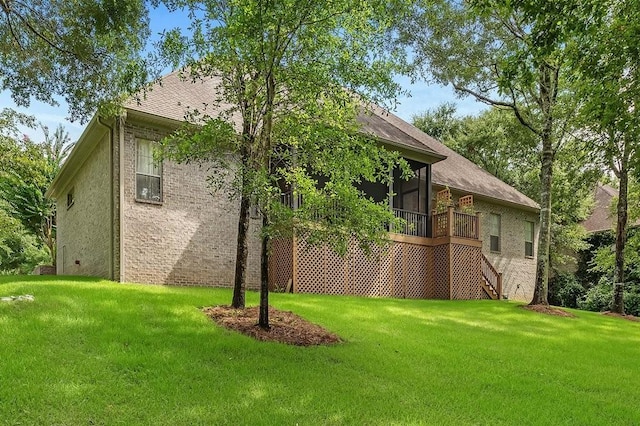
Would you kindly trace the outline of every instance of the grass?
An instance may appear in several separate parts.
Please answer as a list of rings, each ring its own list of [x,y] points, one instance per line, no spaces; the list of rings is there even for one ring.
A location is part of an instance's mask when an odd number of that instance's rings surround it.
[[[487,301],[445,301],[403,300],[281,294],[271,294],[272,305],[293,311],[339,334],[347,342],[338,346],[302,348],[257,341],[219,328],[200,312],[198,307],[230,303],[231,290],[130,285],[76,278],[0,277],[0,296],[34,294],[35,302],[0,303],[0,424],[94,425],[329,424],[399,425],[404,424],[553,424],[640,424],[640,363],[640,324],[587,312],[575,311],[576,318],[549,317],[521,309],[517,304]],[[248,293],[248,304],[257,304],[257,294]]]

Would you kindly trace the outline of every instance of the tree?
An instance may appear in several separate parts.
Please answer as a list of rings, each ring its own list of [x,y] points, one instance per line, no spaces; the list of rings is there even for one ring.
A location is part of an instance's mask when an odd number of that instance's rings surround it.
[[[446,106],[451,115],[450,117],[443,116],[438,112],[446,107],[440,106],[414,117],[413,124],[428,134],[433,136],[433,131],[438,132],[438,128],[446,129],[443,135],[438,137],[444,144],[503,181],[511,185],[533,199],[539,199],[538,186],[532,187],[533,180],[537,180],[535,171],[537,156],[537,141],[534,135],[528,129],[524,128],[510,112],[495,108],[483,111],[476,116],[455,117],[455,107]]]
[[[52,138],[46,126],[42,128],[45,136],[45,141],[39,144],[32,141],[25,136],[21,141],[16,138],[16,119],[24,122],[29,118],[5,110],[2,116],[6,117],[6,129],[9,133],[0,138],[0,146],[3,150],[0,154],[0,193],[3,203],[0,207],[20,222],[25,231],[33,235],[41,246],[47,247],[51,260],[51,264],[55,265],[56,257],[55,226],[55,205],[52,200],[45,197],[45,192],[58,172],[72,145],[69,141],[69,137],[62,126],[58,126]]]
[[[414,118],[414,125],[428,133],[432,129],[444,128],[448,129],[442,142],[463,156],[534,200],[539,201],[540,193],[540,179],[538,161],[538,141],[536,136],[521,124],[511,112],[495,108],[484,111],[476,116],[455,117],[455,108],[449,108],[450,117],[436,113],[444,108],[437,107]],[[567,259],[566,252],[576,252],[585,248],[584,238],[584,229],[580,224],[588,215],[592,202],[593,190],[602,173],[600,168],[588,154],[588,148],[583,140],[573,137],[567,137],[565,142],[559,147],[554,158],[553,173],[558,178],[553,181],[552,192],[555,196],[552,200],[550,255],[550,269],[555,273],[555,267],[565,263]],[[430,123],[430,127],[424,127],[424,123]]]
[[[63,97],[68,104],[71,117],[84,119],[105,101],[117,99],[123,92],[130,92],[146,81],[149,74],[148,64],[143,63],[139,56],[149,31],[146,6],[143,0],[80,0],[76,1],[56,0],[0,0],[0,89],[10,91],[15,102],[21,106],[28,106],[32,99],[55,105],[57,96]]]
[[[460,134],[463,126],[463,120],[455,116],[456,108],[455,104],[446,102],[439,105],[432,109],[428,109],[422,113],[418,114],[412,116],[412,124],[427,134],[445,143],[451,141],[455,141]]]
[[[580,2],[566,2],[574,10],[568,31],[574,34],[575,42],[572,47],[570,58],[576,72],[576,90],[585,100],[580,111],[587,133],[603,161],[618,179],[619,189],[617,204],[614,287],[612,310],[624,314],[625,250],[627,234],[629,176],[639,169],[640,112],[638,108],[640,100],[640,49],[637,42],[640,31],[640,12],[635,1],[617,0],[584,4]]]
[[[75,144],[71,142],[69,134],[62,125],[58,125],[52,136],[49,133],[49,129],[45,126],[40,126],[43,132],[44,138],[42,145],[44,155],[48,162],[51,173],[50,179],[53,180],[58,173],[64,162],[73,148]]]
[[[392,14],[389,7],[401,8],[401,2],[391,5],[383,1],[364,2],[352,0],[224,1],[167,1],[169,8],[186,7],[192,11],[193,38],[186,38],[177,30],[166,33],[162,50],[178,65],[187,65],[185,75],[192,80],[217,79],[221,92],[211,102],[216,112],[213,118],[196,111],[190,116],[191,121],[165,142],[165,155],[180,161],[201,161],[213,168],[212,183],[218,188],[224,187],[240,201],[233,307],[243,307],[250,203],[259,207],[263,220],[262,233],[260,327],[268,328],[268,304],[267,259],[270,239],[300,231],[312,243],[327,242],[340,251],[345,252],[352,233],[365,248],[386,238],[387,225],[397,222],[385,202],[364,199],[357,185],[364,181],[389,182],[392,168],[402,163],[398,155],[381,150],[357,132],[355,116],[367,108],[368,102],[390,97],[398,89],[391,77],[395,52],[386,50],[384,40]],[[283,205],[280,200],[282,191],[290,191],[296,210]],[[231,166],[234,172],[230,178],[227,172]]]
[[[35,236],[27,232],[19,221],[8,214],[0,203],[0,274],[20,273],[25,274],[31,272],[35,266],[47,261],[48,255],[44,249],[39,245]]]
[[[618,257],[616,239],[617,241],[617,225],[615,235],[611,235],[611,232],[602,233],[594,238],[596,243],[594,252],[590,253],[593,257],[588,264],[591,267],[588,272],[602,274],[608,277],[613,277],[614,282],[616,280],[618,271],[616,270]],[[633,228],[629,227],[625,241],[624,255],[625,281],[634,281],[640,285],[640,229],[636,226]],[[640,215],[640,182],[633,178],[630,178],[628,188],[628,224],[637,225]],[[617,218],[617,212],[619,203],[616,197],[611,200],[611,214]],[[615,301],[612,298],[611,303]]]
[[[569,11],[553,2],[492,0],[463,2],[444,0],[420,2],[415,8],[410,22],[401,27],[402,39],[415,51],[414,70],[424,76],[431,76],[439,83],[452,85],[460,94],[472,96],[483,102],[512,112],[521,124],[537,137],[540,162],[540,202],[541,206],[535,289],[531,304],[547,304],[551,226],[553,160],[557,150],[564,138],[568,123],[566,119],[574,108],[568,103],[573,100],[565,94],[568,87],[565,83],[566,65],[565,57],[566,41],[557,25]]]

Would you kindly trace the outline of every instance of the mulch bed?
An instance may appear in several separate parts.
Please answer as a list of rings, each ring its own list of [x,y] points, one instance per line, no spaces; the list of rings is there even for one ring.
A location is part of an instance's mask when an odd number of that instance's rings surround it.
[[[269,316],[270,330],[265,330],[257,325],[259,316],[259,306],[242,309],[236,309],[229,306],[215,306],[203,308],[203,312],[219,325],[228,329],[236,331],[262,341],[272,341],[299,346],[331,345],[342,342],[340,338],[336,335],[315,324],[311,323],[290,311],[281,311],[269,306]]]
[[[522,308],[528,310],[543,314],[555,316],[568,317],[577,317],[573,313],[563,310],[559,308],[547,305],[522,305]]]
[[[640,318],[637,317],[632,315],[624,315],[617,313],[609,311],[602,312],[603,315],[609,316],[616,317],[636,322],[640,322]]]

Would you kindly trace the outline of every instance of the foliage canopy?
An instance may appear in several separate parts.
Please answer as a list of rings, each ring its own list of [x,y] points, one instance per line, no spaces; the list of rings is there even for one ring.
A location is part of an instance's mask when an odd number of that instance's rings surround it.
[[[141,61],[139,56],[149,31],[146,5],[143,0],[1,0],[0,8],[0,89],[9,91],[18,106],[28,106],[32,99],[56,105],[60,96],[68,105],[71,119],[85,119],[103,103],[117,99],[123,92],[132,92],[148,79],[148,64]]]

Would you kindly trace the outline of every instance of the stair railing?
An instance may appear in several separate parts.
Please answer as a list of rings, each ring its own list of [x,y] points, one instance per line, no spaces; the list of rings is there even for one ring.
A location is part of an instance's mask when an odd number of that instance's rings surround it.
[[[485,282],[498,295],[498,299],[502,299],[502,274],[498,272],[484,254],[482,254],[482,258],[481,265],[482,276]]]

